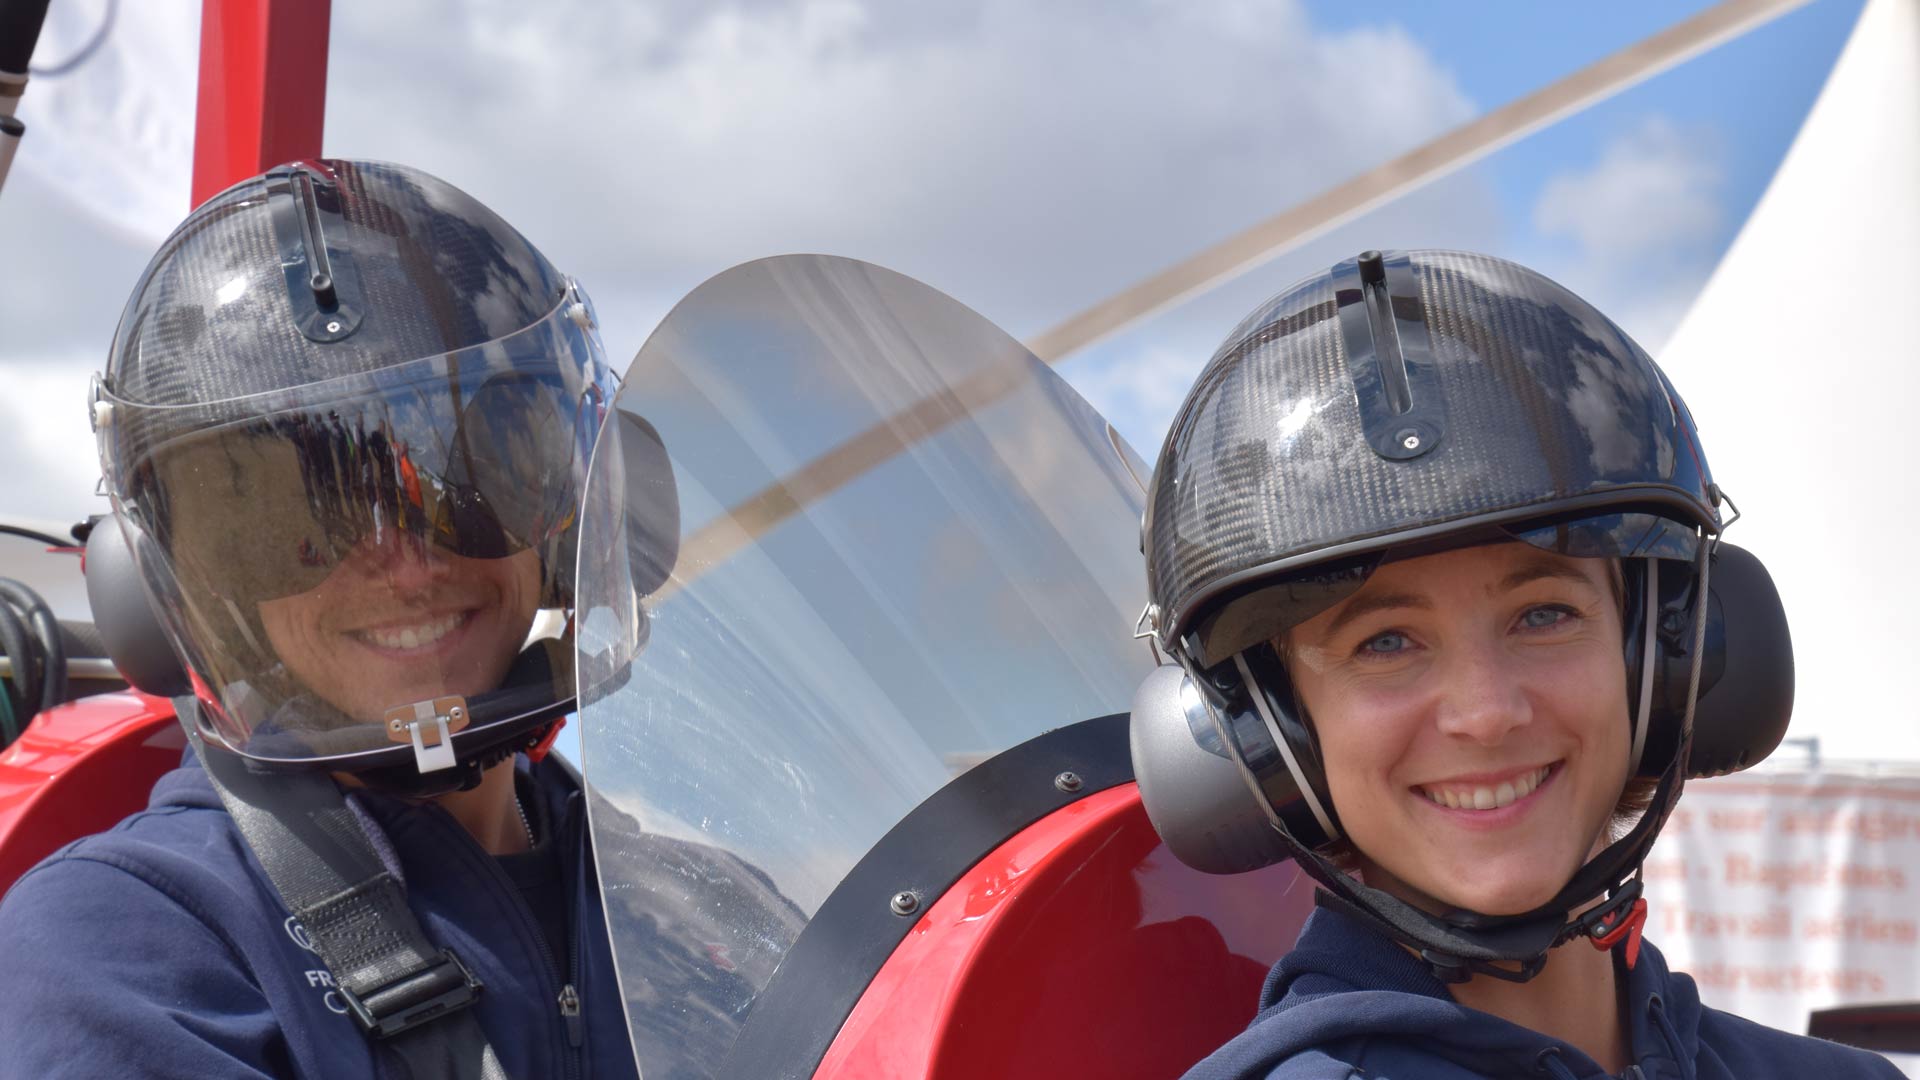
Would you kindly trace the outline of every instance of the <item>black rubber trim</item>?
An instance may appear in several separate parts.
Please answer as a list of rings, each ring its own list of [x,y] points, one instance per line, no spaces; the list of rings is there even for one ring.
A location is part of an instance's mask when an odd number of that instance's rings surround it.
[[[956,777],[901,820],[852,869],[808,923],[756,1001],[717,1076],[718,1080],[801,1080],[811,1077],[839,1030],[883,964],[929,906],[987,854],[1027,826],[1078,799],[1134,780],[1128,741],[1128,713],[1088,720],[1051,731],[1007,750]],[[895,915],[889,902],[902,891],[915,894],[918,907],[908,916]],[[1062,791],[1054,781],[1065,771],[1080,778],[1077,791]]]
[[[1920,1054],[1920,1001],[1860,1006],[1844,1006],[1814,1011],[1810,1014],[1809,1035],[1859,1048],[1887,1053]]]

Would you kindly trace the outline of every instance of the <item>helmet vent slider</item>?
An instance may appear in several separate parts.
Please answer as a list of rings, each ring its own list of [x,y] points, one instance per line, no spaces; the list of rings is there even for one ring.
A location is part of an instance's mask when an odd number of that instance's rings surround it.
[[[345,339],[359,327],[362,318],[358,275],[349,252],[329,250],[327,222],[331,219],[338,226],[337,233],[344,236],[350,229],[343,218],[338,188],[327,173],[309,163],[295,163],[272,170],[265,178],[272,214],[272,223],[293,317],[303,336],[323,344]]]
[[[1368,250],[1359,256],[1357,262],[1363,285],[1372,286],[1384,286],[1386,281],[1385,261],[1379,250]]]
[[[1400,462],[1426,455],[1438,445],[1445,430],[1445,412],[1419,284],[1406,253],[1368,251],[1333,268],[1332,275],[1341,336],[1367,443],[1382,457]]]
[[[1412,409],[1411,390],[1392,307],[1392,299],[1387,287],[1384,261],[1378,251],[1369,251],[1360,256],[1359,265],[1372,345],[1388,409],[1396,416],[1403,415]],[[1395,436],[1404,445],[1409,437],[1414,440],[1413,449],[1418,445],[1417,432],[1409,430]]]
[[[337,308],[338,300],[324,234],[320,221],[310,175],[303,171],[295,174],[296,199],[299,206],[303,242],[308,255],[310,269],[308,283],[318,305],[325,309]]]

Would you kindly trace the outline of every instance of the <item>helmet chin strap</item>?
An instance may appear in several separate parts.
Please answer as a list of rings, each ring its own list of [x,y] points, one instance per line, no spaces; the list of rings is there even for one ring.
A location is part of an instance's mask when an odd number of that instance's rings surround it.
[[[266,754],[267,768],[351,772],[364,787],[403,798],[425,799],[476,786],[485,770],[520,751],[536,749],[556,722],[576,708],[575,696],[553,700],[547,655],[540,641],[518,655],[501,688],[462,698],[472,722],[442,743],[452,760],[448,766],[423,772],[414,754],[402,762],[380,765],[356,765],[350,756],[366,749],[366,723],[356,721],[307,689],[287,699],[257,732],[247,747],[260,754],[259,737],[288,740],[279,754]],[[310,754],[310,760],[295,760],[289,751],[298,750]],[[216,737],[220,744],[245,757],[247,753]]]
[[[1384,891],[1367,886],[1297,840],[1284,828],[1277,829],[1293,857],[1330,895],[1330,906],[1364,921],[1418,954],[1442,983],[1461,983],[1479,974],[1511,982],[1527,982],[1544,970],[1551,949],[1582,935],[1603,948],[1622,940],[1626,922],[1636,917],[1641,895],[1640,869],[1684,785],[1706,632],[1710,542],[1703,536],[1696,560],[1695,628],[1687,705],[1676,752],[1661,775],[1649,808],[1626,835],[1583,865],[1552,900],[1522,915],[1494,916],[1458,909],[1438,917]],[[1653,620],[1659,613],[1650,608],[1643,617]],[[1642,662],[1651,666],[1655,658],[1648,654]],[[1637,935],[1629,940],[1637,950]]]
[[[1682,753],[1662,776],[1651,807],[1629,833],[1583,866],[1555,898],[1529,912],[1517,915],[1491,916],[1458,908],[1444,915],[1431,914],[1387,892],[1365,885],[1283,832],[1283,840],[1304,869],[1330,894],[1331,906],[1370,924],[1420,956],[1443,983],[1458,983],[1480,974],[1518,983],[1530,980],[1544,968],[1550,950],[1578,935],[1600,940],[1641,896],[1638,872],[1682,783]],[[1597,897],[1603,902],[1587,908]]]

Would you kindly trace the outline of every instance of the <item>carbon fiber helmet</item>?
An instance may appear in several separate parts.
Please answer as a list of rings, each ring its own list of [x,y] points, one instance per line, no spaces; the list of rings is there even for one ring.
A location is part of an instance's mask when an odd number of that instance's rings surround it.
[[[589,456],[614,389],[586,295],[505,221],[456,188],[416,170],[380,163],[320,159],[285,165],[232,187],[195,210],[158,251],[129,301],[94,396],[94,420],[107,487],[141,576],[199,700],[198,732],[217,745],[261,762],[361,772],[377,783],[420,791],[473,783],[480,768],[538,740],[573,701],[572,597],[579,500]]]
[[[1230,873],[1294,856],[1344,905],[1423,954],[1443,978],[1532,977],[1553,945],[1584,931],[1598,938],[1639,899],[1638,869],[1687,776],[1731,771],[1761,759],[1783,736],[1791,700],[1791,652],[1777,595],[1758,560],[1719,541],[1722,503],[1686,407],[1647,354],[1593,306],[1541,275],[1500,259],[1454,251],[1367,252],[1289,288],[1245,319],[1201,372],[1163,444],[1142,525],[1150,599],[1146,630],[1182,670],[1155,674],[1136,701],[1133,742],[1143,801],[1172,849],[1199,869]],[[1658,781],[1652,804],[1627,835],[1581,868],[1556,899],[1524,916],[1430,915],[1349,877],[1325,858],[1342,836],[1313,730],[1273,639],[1358,591],[1381,561],[1512,539],[1570,556],[1617,558],[1622,566],[1631,774]]]

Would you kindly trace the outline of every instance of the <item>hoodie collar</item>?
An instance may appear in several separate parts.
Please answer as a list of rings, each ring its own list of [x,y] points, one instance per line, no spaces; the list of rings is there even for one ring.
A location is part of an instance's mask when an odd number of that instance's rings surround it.
[[[1320,902],[1326,894],[1316,888],[1315,907],[1294,947],[1269,973],[1259,1003],[1263,1012],[1292,998],[1291,1004],[1327,994],[1357,989],[1382,990],[1448,1001],[1453,1000],[1446,988],[1417,957],[1346,913]]]
[[[1498,1060],[1514,1075],[1535,1075],[1544,1054],[1551,1050],[1574,1077],[1606,1075],[1586,1054],[1496,1016],[1458,1005],[1448,990],[1417,957],[1363,923],[1335,909],[1317,905],[1293,950],[1268,974],[1254,1026],[1293,1032],[1289,1039],[1302,1049],[1340,1039],[1361,1038],[1395,1041],[1485,1070]],[[1690,979],[1670,974],[1658,950],[1644,942],[1635,969],[1624,973],[1631,1052],[1645,1075],[1693,1078],[1700,1005]]]

